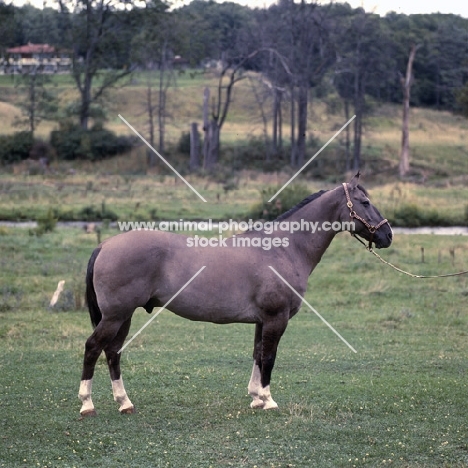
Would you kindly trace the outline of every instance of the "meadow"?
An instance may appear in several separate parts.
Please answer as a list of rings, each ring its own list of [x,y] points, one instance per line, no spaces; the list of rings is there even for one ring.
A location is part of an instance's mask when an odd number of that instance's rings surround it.
[[[411,162],[418,181],[431,181],[435,179],[460,176],[468,173],[467,143],[468,139],[468,123],[465,118],[447,112],[421,108],[411,108],[410,125]],[[401,137],[401,106],[381,103],[368,99],[367,105],[369,111],[365,118],[362,146],[362,159],[365,171],[379,179],[380,183],[394,178],[399,156]],[[225,148],[232,144],[240,151],[250,148],[253,139],[262,141],[265,131],[271,137],[271,96],[259,103],[254,94],[263,94],[255,74],[246,72],[245,79],[237,83],[233,91],[231,107],[221,133],[221,146]],[[216,96],[218,79],[214,72],[203,72],[199,70],[189,70],[176,73],[175,85],[168,89],[167,102],[166,141],[173,149],[183,134],[189,132],[191,122],[197,122],[202,127],[202,109],[204,88],[209,87],[212,96]],[[106,127],[120,134],[133,135],[131,131],[118,116],[120,114],[142,134],[148,138],[148,118],[146,112],[146,96],[148,83],[157,86],[158,74],[134,73],[134,75],[114,88],[108,90],[100,104],[106,116]],[[324,97],[316,97],[312,90],[308,114],[309,158],[346,122],[343,103],[335,93]],[[15,121],[21,114],[18,104],[25,99],[25,89],[18,87],[14,77],[0,75],[0,119],[2,123],[1,134],[7,134],[18,130]],[[75,107],[78,96],[71,77],[64,75],[51,77],[46,87],[50,88],[58,97],[62,111]],[[343,170],[344,132],[317,162],[316,175],[323,174],[328,155],[334,174]],[[51,130],[56,129],[65,116],[59,115],[56,122],[42,120],[35,135],[47,141]],[[290,112],[288,104],[284,103],[283,111],[284,119],[283,133],[286,145],[289,140],[290,130],[288,116]],[[141,164],[124,170],[143,174],[147,168]],[[225,154],[220,158],[231,165],[236,156],[234,150],[234,156]],[[108,171],[118,171],[119,168],[109,166]],[[262,110],[268,126],[264,128]],[[265,155],[254,155],[261,160]]]
[[[49,216],[60,221],[141,221],[205,219],[222,220],[231,218],[242,219],[251,215],[253,208],[261,202],[263,191],[277,189],[286,184],[292,175],[289,171],[266,173],[246,170],[228,173],[226,177],[203,177],[196,175],[185,175],[186,179],[207,200],[206,204],[176,176],[160,174],[137,175],[127,174],[120,168],[117,174],[106,170],[111,164],[111,160],[94,165],[95,172],[91,173],[91,163],[85,164],[78,169],[70,172],[65,169],[49,174],[39,175],[0,173],[0,220],[13,222],[44,219]],[[368,177],[364,179],[372,200],[394,225],[415,227],[422,225],[460,226],[468,224],[468,191],[463,176],[457,180],[422,184],[395,180],[379,184]],[[299,176],[290,187],[303,187],[306,192],[313,193],[322,189],[331,189],[337,186],[336,182],[311,180],[308,176]],[[132,161],[135,165],[143,159],[136,154],[125,160],[112,161],[118,165],[119,161],[129,167]],[[338,181],[350,180],[350,175],[345,176]]]
[[[107,367],[102,357],[98,364],[92,393],[99,417],[80,420],[78,393],[84,343],[92,330],[84,302],[84,276],[88,258],[97,242],[97,236],[80,229],[58,227],[40,237],[28,229],[0,225],[0,467],[36,467],[247,467],[251,468],[387,466],[408,467],[468,467],[468,342],[468,315],[465,305],[468,294],[468,275],[442,279],[410,279],[385,266],[348,235],[339,234],[310,279],[306,299],[358,350],[354,354],[305,306],[291,322],[281,342],[271,390],[281,409],[270,412],[250,409],[247,392],[253,341],[253,326],[192,323],[165,311],[125,350],[122,365],[127,390],[138,411],[135,415],[120,415],[112,398]],[[220,171],[210,177],[186,173],[186,160],[172,150],[192,120],[200,121],[203,86],[216,83],[213,77],[180,75],[177,88],[171,90],[168,157],[207,200],[206,204],[160,165],[149,170],[144,149],[97,163],[52,161],[50,173],[35,172],[25,163],[0,168],[0,219],[10,221],[52,219],[69,220],[102,220],[101,239],[117,234],[107,220],[242,219],[261,198],[262,190],[281,186],[295,173],[292,169],[263,172],[231,165],[237,153],[222,156]],[[363,152],[366,163],[364,185],[370,189],[371,199],[385,216],[402,224],[432,222],[466,225],[468,218],[467,157],[468,121],[444,112],[412,108],[411,133],[413,174],[406,182],[396,179],[400,133],[400,107],[376,104],[366,120]],[[393,263],[416,274],[438,274],[468,269],[468,238],[460,236],[397,235],[391,248],[380,253]],[[236,88],[231,112],[222,133],[222,144],[249,148],[249,141],[262,135],[261,119],[247,79]],[[119,112],[140,129],[145,129],[144,105],[145,77],[134,77],[127,87],[113,89],[107,99],[108,127],[121,134],[129,131],[117,116]],[[312,100],[309,124],[315,144],[324,143],[345,121],[332,102]],[[20,92],[7,77],[0,77],[0,117],[4,133],[14,132]],[[311,192],[333,187],[350,177],[337,170],[315,178],[309,173],[295,180]],[[317,158],[313,173],[332,169],[344,140],[340,139]],[[56,77],[62,103],[71,104],[76,96],[69,78]],[[67,281],[57,308],[49,309],[48,303],[60,280]],[[150,318],[144,310],[136,310],[130,336]],[[57,123],[42,122],[37,133],[45,139]]]
[[[165,311],[125,350],[122,362],[127,391],[139,411],[134,415],[120,415],[112,398],[107,367],[102,357],[97,365],[93,391],[98,417],[80,420],[77,396],[84,343],[92,330],[83,300],[85,265],[97,239],[79,229],[61,228],[39,237],[29,235],[27,229],[3,227],[1,232],[0,319],[0,408],[0,467],[255,467],[259,468],[385,466],[412,467],[460,467],[468,465],[467,345],[468,315],[464,306],[468,292],[468,276],[440,279],[411,279],[387,268],[347,234],[339,234],[310,279],[306,299],[358,350],[355,355],[305,306],[291,322],[282,340],[272,382],[272,393],[281,408],[277,411],[250,410],[246,387],[250,375],[253,327],[248,325],[219,325],[189,322]],[[468,239],[463,237],[400,235],[390,249],[379,253],[397,265],[418,274],[433,274],[468,269]],[[66,281],[59,308],[51,311],[47,305],[59,279]],[[136,309],[130,336],[150,318],[144,310]],[[102,233],[103,238],[116,233],[109,228]],[[421,262],[420,248],[425,248],[425,263]]]
[[[178,143],[194,120],[201,125],[203,89],[208,86],[214,92],[217,81],[215,74],[189,71],[177,76],[176,85],[168,90],[167,148],[163,155],[213,204],[204,204],[160,161],[153,167],[148,167],[146,146],[135,147],[130,153],[99,162],[51,160],[51,171],[45,174],[33,164],[27,162],[0,167],[0,219],[14,221],[36,219],[46,216],[50,210],[58,220],[135,219],[178,219],[243,217],[261,198],[261,191],[272,186],[281,187],[296,171],[285,164],[264,171],[265,155],[261,144],[264,130],[259,106],[254,96],[253,86],[258,86],[253,74],[236,84],[229,113],[221,134],[221,156],[219,170],[210,176],[188,173],[188,156],[178,151]],[[460,116],[428,109],[412,108],[410,121],[411,175],[404,181],[398,180],[397,171],[401,133],[401,106],[368,101],[370,111],[365,120],[362,147],[363,170],[366,187],[370,188],[380,207],[394,223],[402,225],[434,224],[449,225],[466,225],[468,218],[467,159],[468,121]],[[158,77],[139,73],[123,84],[108,91],[103,104],[107,117],[106,127],[120,134],[132,134],[119,117],[120,113],[146,137],[147,119],[145,112],[145,96],[147,83],[156,84]],[[331,95],[324,98],[310,98],[307,157],[311,157],[345,122],[342,104],[337,96]],[[344,174],[344,131],[310,166],[296,181],[305,185],[312,191],[333,186],[351,177]],[[13,122],[21,113],[18,105],[25,90],[15,86],[14,77],[0,76],[0,108],[1,132],[7,134],[17,130]],[[51,78],[49,85],[58,94],[63,110],[76,102],[77,94],[70,76],[60,75]],[[46,140],[51,130],[58,127],[58,122],[42,121],[38,127],[37,136]],[[283,132],[287,145],[289,132],[286,117]],[[263,105],[265,113],[272,103],[266,100]],[[283,112],[287,117],[289,110],[286,102]],[[270,120],[266,131],[271,133]]]

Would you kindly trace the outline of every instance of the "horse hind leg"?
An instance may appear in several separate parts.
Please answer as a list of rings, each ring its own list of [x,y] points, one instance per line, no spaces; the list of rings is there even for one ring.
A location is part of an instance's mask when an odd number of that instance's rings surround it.
[[[118,333],[122,325],[122,322],[110,322],[103,319],[97,326],[93,333],[86,342],[83,364],[83,368],[78,398],[82,401],[82,406],[79,413],[83,416],[96,416],[95,408],[91,398],[92,384],[95,366],[98,358],[103,350],[115,337]]]
[[[129,319],[123,323],[116,336],[112,342],[104,349],[109,369],[114,399],[120,405],[119,410],[121,414],[131,414],[135,413],[135,409],[126,392],[121,375],[120,364],[121,353],[119,352],[128,334],[131,323],[131,319]]]

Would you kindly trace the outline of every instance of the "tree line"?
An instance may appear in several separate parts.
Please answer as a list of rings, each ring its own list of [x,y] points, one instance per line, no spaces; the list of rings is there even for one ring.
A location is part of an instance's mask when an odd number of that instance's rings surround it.
[[[171,85],[174,59],[178,55],[191,67],[195,68],[214,60],[219,68],[219,87],[209,96],[205,96],[205,163],[208,169],[218,162],[220,134],[231,102],[233,86],[240,80],[249,78],[265,124],[266,159],[275,159],[288,143],[288,162],[293,166],[302,166],[306,156],[308,114],[312,105],[311,97],[338,96],[345,121],[356,115],[345,134],[346,169],[359,168],[364,117],[368,111],[369,100],[435,108],[468,114],[468,60],[466,45],[468,41],[468,20],[457,15],[437,14],[410,15],[390,13],[383,17],[345,3],[318,4],[304,1],[280,0],[270,7],[253,9],[229,2],[217,3],[212,0],[195,0],[179,9],[172,9],[160,0],[148,0],[145,5],[127,0],[57,0],[56,8],[37,9],[29,5],[18,7],[0,2],[0,54],[8,47],[32,42],[59,45],[73,52],[72,74],[81,99],[75,112],[80,126],[86,130],[106,90],[137,69],[158,69],[160,82],[156,89],[148,83],[147,96],[151,143],[164,150],[165,101],[167,88]],[[286,121],[289,135],[283,134]],[[265,106],[266,99],[274,104]]]

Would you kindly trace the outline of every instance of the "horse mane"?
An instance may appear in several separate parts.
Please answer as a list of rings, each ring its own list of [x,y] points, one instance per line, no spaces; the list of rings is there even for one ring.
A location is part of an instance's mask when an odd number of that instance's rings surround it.
[[[362,185],[358,184],[357,186],[369,199],[369,193],[367,191]]]
[[[320,197],[325,193],[328,191],[326,190],[320,190],[320,191],[310,195],[304,199],[296,205],[287,211],[276,218],[275,221],[281,221],[289,217],[303,207],[308,204]]]

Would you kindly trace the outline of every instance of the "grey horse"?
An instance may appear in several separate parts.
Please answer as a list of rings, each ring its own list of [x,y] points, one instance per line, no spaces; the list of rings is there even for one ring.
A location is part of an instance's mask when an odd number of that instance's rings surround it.
[[[144,307],[149,314],[156,307],[162,307],[172,298],[167,309],[180,316],[192,320],[223,324],[234,323],[255,323],[253,368],[248,388],[252,401],[250,407],[268,409],[278,408],[270,393],[270,381],[279,342],[290,320],[299,310],[302,300],[291,290],[290,285],[302,298],[306,291],[309,276],[316,266],[338,231],[349,230],[379,248],[389,247],[392,241],[392,230],[387,221],[371,203],[365,190],[358,182],[359,173],[347,184],[343,184],[332,190],[319,192],[308,197],[271,223],[269,231],[252,229],[224,240],[217,245],[204,247],[191,244],[185,235],[161,231],[130,231],[107,239],[95,249],[89,261],[87,273],[87,302],[94,331],[86,342],[83,369],[79,395],[82,405],[80,412],[82,416],[96,415],[91,396],[92,381],[96,362],[102,351],[106,354],[114,397],[121,413],[133,413],[135,409],[124,388],[120,368],[121,349],[130,329],[132,315],[137,307]],[[283,230],[284,223],[296,226],[315,226],[315,229]],[[203,271],[179,294],[173,297],[203,266]],[[275,272],[288,281],[289,287]]]

